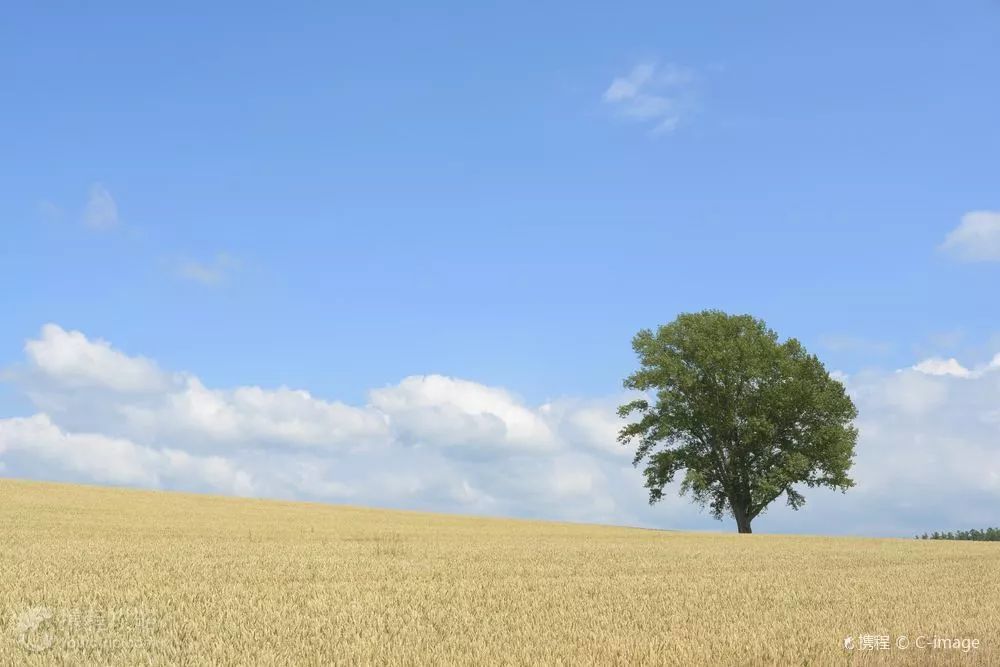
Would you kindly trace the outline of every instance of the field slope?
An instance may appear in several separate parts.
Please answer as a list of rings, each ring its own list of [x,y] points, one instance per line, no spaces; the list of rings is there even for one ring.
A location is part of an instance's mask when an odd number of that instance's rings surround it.
[[[684,533],[555,523],[503,520],[5,480],[0,480],[0,611],[5,612],[0,664],[732,664],[1000,664],[996,634],[1000,625],[1000,544]],[[927,648],[861,650],[861,634],[909,637],[979,638],[980,648],[967,652]],[[847,635],[859,642],[852,652],[843,647]]]

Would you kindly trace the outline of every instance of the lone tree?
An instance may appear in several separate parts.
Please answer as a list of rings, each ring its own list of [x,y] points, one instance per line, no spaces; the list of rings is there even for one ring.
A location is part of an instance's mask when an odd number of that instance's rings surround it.
[[[795,338],[779,344],[777,334],[762,321],[748,315],[729,315],[715,309],[682,315],[656,331],[642,330],[632,340],[641,368],[624,380],[624,387],[646,393],[653,400],[638,399],[621,406],[618,412],[622,419],[637,414],[640,418],[621,429],[618,440],[626,445],[637,442],[634,464],[645,461],[645,485],[652,505],[662,498],[664,488],[681,469],[685,470],[680,494],[689,493],[717,519],[732,514],[740,533],[751,533],[751,522],[783,493],[792,509],[799,509],[806,500],[792,485],[825,486],[845,491],[855,483],[846,475],[852,464],[857,433],[852,423],[858,412],[841,383],[831,377],[816,356],[809,354]]]

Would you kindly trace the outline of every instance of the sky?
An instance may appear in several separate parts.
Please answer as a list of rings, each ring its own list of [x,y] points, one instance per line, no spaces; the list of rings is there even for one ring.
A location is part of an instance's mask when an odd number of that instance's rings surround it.
[[[650,508],[628,451],[615,442],[623,379],[636,365],[629,341],[636,331],[706,307],[757,315],[784,337],[797,337],[842,379],[860,408],[856,487],[847,494],[811,491],[799,513],[777,505],[754,523],[757,531],[905,536],[996,522],[988,510],[1000,501],[1000,176],[1000,84],[1000,2],[982,0],[959,3],[693,3],[435,5],[296,3],[178,3],[152,9],[129,3],[11,7],[0,26],[0,226],[0,309],[0,475],[462,512],[706,530],[732,529],[674,494]]]

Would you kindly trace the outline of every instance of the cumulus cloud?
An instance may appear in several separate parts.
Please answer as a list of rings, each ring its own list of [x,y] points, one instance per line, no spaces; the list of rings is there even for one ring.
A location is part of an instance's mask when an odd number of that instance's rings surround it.
[[[368,400],[357,405],[321,398],[301,389],[249,387],[209,388],[194,374],[162,370],[153,360],[121,352],[105,341],[50,324],[25,345],[25,361],[8,377],[36,407],[33,415],[0,419],[0,462],[5,475],[85,481],[436,510],[686,528],[722,528],[686,500],[669,493],[657,507],[649,507],[640,472],[631,466],[631,453],[615,442],[620,423],[614,408],[629,396],[558,398],[534,406],[506,389],[442,375],[413,376],[369,392]],[[777,504],[755,523],[756,530],[901,535],[990,523],[989,509],[1000,503],[1000,357],[967,368],[954,359],[930,358],[898,371],[839,374],[859,408],[859,439],[854,472],[857,486],[847,494],[807,489],[808,504],[797,514]]]
[[[674,131],[693,107],[693,84],[696,79],[694,71],[674,64],[658,64],[654,62],[644,62],[637,65],[626,75],[615,77],[603,94],[603,101],[624,118],[648,125],[653,134],[664,134]]]
[[[371,405],[388,416],[396,431],[403,439],[427,446],[498,447],[510,451],[546,451],[557,447],[555,435],[537,412],[527,407],[505,390],[463,380],[437,375],[408,377],[396,385],[371,392]]]
[[[182,450],[145,448],[128,440],[94,433],[67,433],[58,428],[44,413],[25,418],[0,419],[0,456],[17,458],[18,454],[35,463],[40,462],[91,481],[152,487],[217,490],[238,495],[251,495],[254,490],[252,479],[247,472],[239,470],[224,458],[194,456]]]
[[[929,375],[951,376],[961,378],[975,378],[1000,368],[1000,354],[997,354],[987,363],[971,369],[964,367],[959,361],[954,358],[945,359],[937,357],[932,357],[924,360],[913,366],[913,370]]]
[[[576,410],[560,403],[533,407],[505,389],[441,375],[413,376],[370,392],[366,404],[354,406],[313,396],[308,390],[247,386],[213,389],[189,372],[166,372],[151,360],[119,351],[106,342],[50,323],[25,344],[25,362],[10,375],[40,413],[28,419],[45,438],[20,437],[6,451],[17,452],[22,469],[32,453],[45,462],[62,457],[64,469],[94,481],[170,487],[185,465],[205,484],[231,491],[235,483],[220,465],[246,473],[244,488],[263,495],[388,503],[427,508],[529,514],[577,491],[593,488],[600,477],[588,463],[570,457],[575,448],[609,451],[616,446],[614,404],[604,404],[602,423],[596,402]],[[22,422],[4,420],[8,433],[25,431]],[[570,469],[552,465],[556,455],[575,462]],[[594,504],[577,501],[566,517]],[[584,434],[587,424],[601,424],[600,430]]]
[[[573,442],[576,446],[591,453],[598,454],[620,460],[630,459],[631,453],[616,440],[623,421],[617,416],[616,409],[618,405],[636,397],[623,395],[613,399],[596,400],[565,398],[543,404],[539,409],[540,414],[566,439]]]
[[[119,412],[134,432],[174,441],[186,440],[195,443],[231,445],[235,444],[337,448],[360,447],[385,440],[389,431],[385,417],[373,411],[315,398],[306,391],[285,388],[267,389],[251,386],[227,390],[208,389],[195,376],[186,376],[182,386],[153,403],[122,403]]]
[[[1000,211],[972,211],[963,216],[960,224],[946,236],[942,249],[956,259],[969,262],[1000,261]]]
[[[964,367],[954,358],[945,359],[937,358],[929,358],[913,366],[913,370],[930,375],[948,375],[956,377],[970,377],[973,372]]]
[[[153,362],[142,357],[125,355],[101,339],[90,340],[80,331],[69,331],[51,323],[42,328],[41,336],[25,343],[27,365],[14,372],[29,398],[54,419],[72,429],[107,433],[127,438],[199,450],[271,446],[337,448],[361,447],[388,440],[387,416],[376,411],[318,399],[306,391],[283,388],[269,389],[247,386],[230,389],[210,389],[191,373],[165,373]]]
[[[109,191],[99,182],[91,186],[87,202],[84,209],[83,221],[86,226],[94,230],[101,231],[108,230],[118,226],[120,221],[117,203]]]
[[[947,387],[928,374],[912,369],[902,369],[896,372],[884,375],[863,374],[857,378],[846,377],[841,380],[847,387],[853,387],[853,397],[856,403],[867,405],[869,409],[880,414],[890,412],[915,416],[921,416],[942,405],[947,401]]]
[[[847,385],[859,408],[859,439],[853,475],[858,485],[845,495],[826,493],[796,516],[786,516],[787,527],[801,528],[815,521],[835,521],[840,532],[911,535],[928,531],[987,525],[996,521],[992,511],[1000,501],[1000,442],[997,438],[997,424],[990,421],[1000,403],[1000,366],[986,364],[980,372],[931,374],[913,369],[887,373],[864,373],[848,379]]]
[[[101,339],[89,340],[79,331],[68,331],[54,324],[47,324],[42,329],[40,338],[27,341],[25,348],[26,355],[37,373],[56,384],[72,389],[95,388],[105,388],[124,393],[157,392],[169,385],[169,377],[158,369],[155,363],[142,357],[132,357],[113,349],[109,343]]]

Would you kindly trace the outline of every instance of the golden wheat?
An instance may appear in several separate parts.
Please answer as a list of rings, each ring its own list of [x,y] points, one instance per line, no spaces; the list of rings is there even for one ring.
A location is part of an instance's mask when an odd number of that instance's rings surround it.
[[[0,609],[6,612],[0,659],[8,664],[478,664],[752,665],[757,664],[1000,664],[997,642],[1000,625],[1000,545],[930,541],[684,533],[558,523],[490,519],[309,504],[0,480],[0,513],[3,537],[0,565]],[[980,639],[980,647],[968,651],[912,645],[920,637]],[[865,635],[891,637],[892,647],[869,649]],[[904,634],[912,644],[904,650],[895,645]],[[848,635],[858,643],[853,651],[844,648]]]

